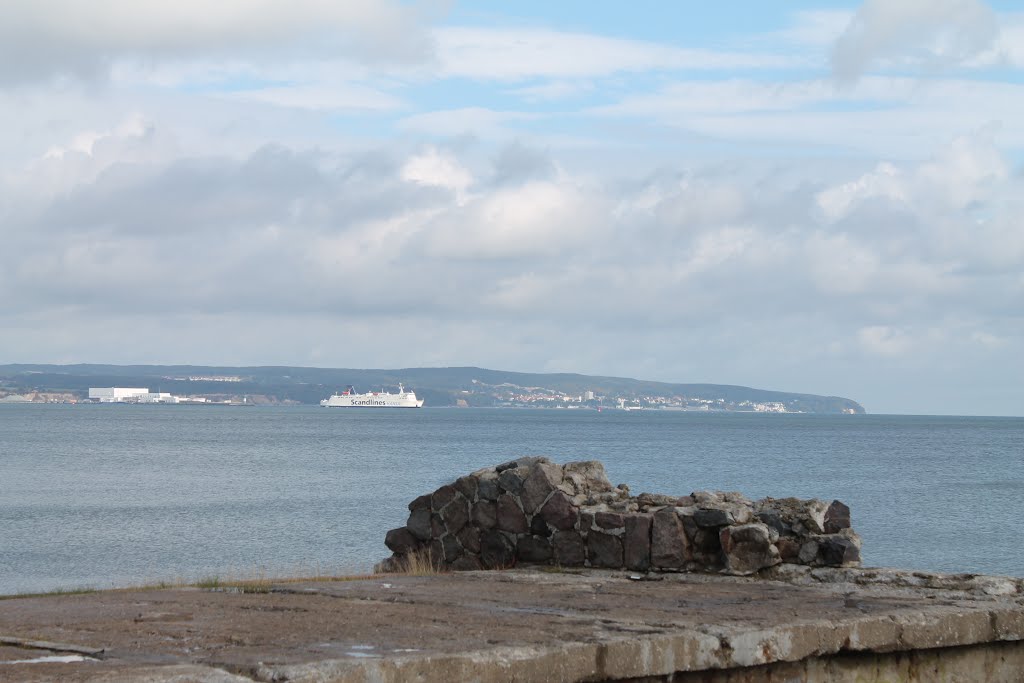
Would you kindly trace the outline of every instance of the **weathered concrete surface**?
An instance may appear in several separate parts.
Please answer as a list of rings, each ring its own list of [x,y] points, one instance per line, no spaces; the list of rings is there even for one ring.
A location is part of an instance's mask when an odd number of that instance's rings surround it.
[[[470,572],[424,577],[383,576],[351,581],[277,585],[260,594],[192,589],[127,591],[0,600],[0,680],[141,681],[582,681],[627,680],[723,681],[1024,680],[1024,593],[1021,580],[857,569],[832,569],[779,565],[756,578],[693,574],[632,575],[617,570]],[[43,656],[95,656],[70,663],[24,663]]]

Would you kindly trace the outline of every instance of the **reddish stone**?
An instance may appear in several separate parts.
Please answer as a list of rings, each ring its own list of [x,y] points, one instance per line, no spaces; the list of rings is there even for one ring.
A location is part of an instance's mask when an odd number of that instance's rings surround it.
[[[607,512],[597,512],[595,515],[595,521],[598,527],[605,529],[611,529],[622,528],[624,525],[624,519],[622,514]]]
[[[791,538],[783,537],[777,541],[776,546],[779,551],[781,559],[785,562],[793,563],[797,563],[801,545]]]
[[[824,531],[828,534],[832,534],[851,527],[850,512],[850,508],[846,505],[838,500],[833,500],[825,512],[824,523]]]

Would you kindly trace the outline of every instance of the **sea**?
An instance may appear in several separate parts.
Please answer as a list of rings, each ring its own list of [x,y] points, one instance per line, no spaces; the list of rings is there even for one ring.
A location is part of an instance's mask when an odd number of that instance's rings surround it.
[[[682,495],[701,489],[739,491],[752,498],[797,496],[841,500],[851,507],[853,526],[863,537],[865,566],[1024,576],[1024,544],[1019,541],[1024,508],[1024,418],[719,413],[594,410],[424,408],[419,410],[327,409],[312,406],[272,407],[0,404],[0,594],[117,587],[168,582],[365,573],[389,553],[382,542],[387,530],[405,524],[408,501],[466,473],[525,455],[544,455],[560,463],[593,458],[602,461],[613,483],[627,483],[632,491]]]

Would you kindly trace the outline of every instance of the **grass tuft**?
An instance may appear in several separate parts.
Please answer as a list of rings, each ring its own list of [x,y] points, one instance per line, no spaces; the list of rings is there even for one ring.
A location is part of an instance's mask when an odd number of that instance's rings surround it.
[[[414,576],[421,576],[436,575],[441,573],[435,562],[433,562],[430,548],[424,548],[401,556],[388,564],[384,569],[384,573]]]

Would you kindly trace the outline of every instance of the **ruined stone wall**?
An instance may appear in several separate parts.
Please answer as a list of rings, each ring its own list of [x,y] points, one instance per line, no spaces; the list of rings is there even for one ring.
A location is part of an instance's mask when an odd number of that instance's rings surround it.
[[[683,496],[642,493],[634,498],[626,485],[612,486],[600,462],[590,461],[557,465],[546,458],[528,457],[474,472],[410,502],[407,526],[389,531],[384,542],[394,555],[383,563],[383,569],[398,569],[411,554],[428,554],[432,564],[441,569],[465,570],[510,567],[519,564],[547,564],[569,567],[623,568],[635,571],[718,571],[744,576],[784,562],[814,566],[859,566],[861,541],[850,527],[849,508],[839,501],[799,500],[794,498],[750,500],[738,493],[699,491]]]

